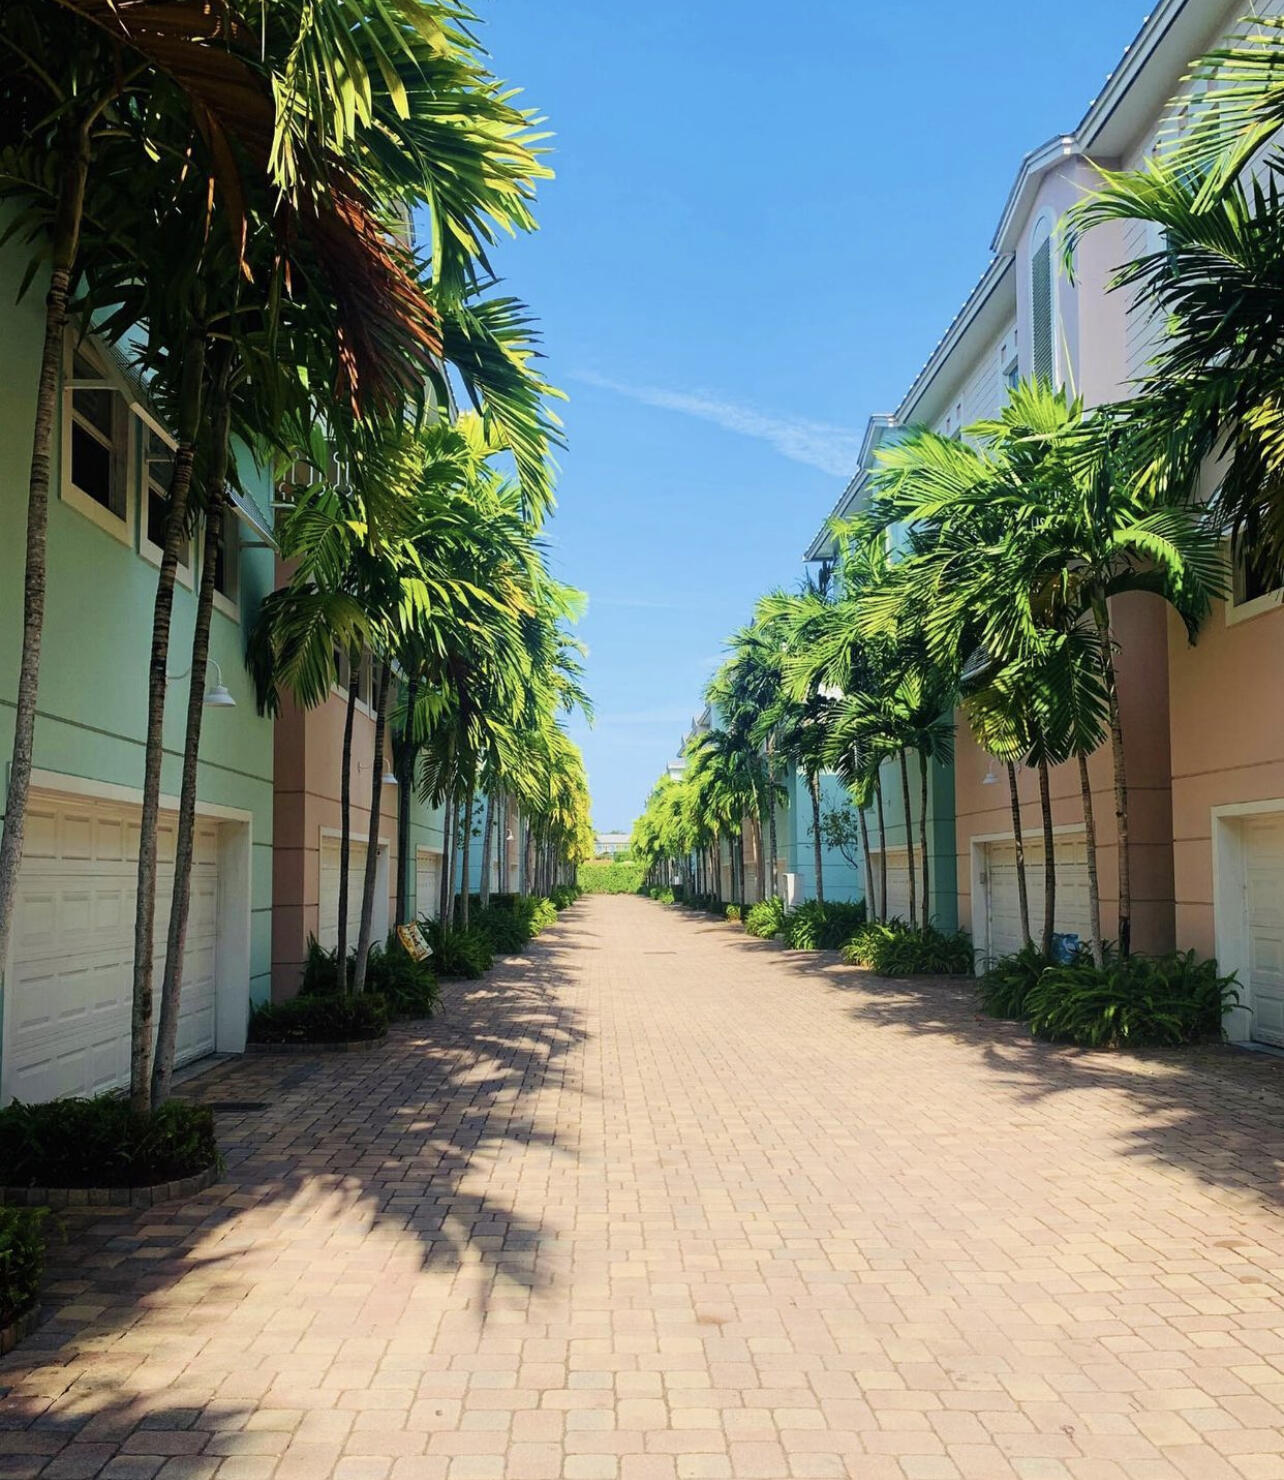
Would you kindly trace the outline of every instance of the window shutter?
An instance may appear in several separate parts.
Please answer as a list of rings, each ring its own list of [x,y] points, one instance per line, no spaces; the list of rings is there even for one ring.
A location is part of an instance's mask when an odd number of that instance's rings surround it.
[[[1035,378],[1051,385],[1054,379],[1053,294],[1051,242],[1050,238],[1043,241],[1032,256],[1032,310],[1033,332],[1032,338],[1033,372]]]

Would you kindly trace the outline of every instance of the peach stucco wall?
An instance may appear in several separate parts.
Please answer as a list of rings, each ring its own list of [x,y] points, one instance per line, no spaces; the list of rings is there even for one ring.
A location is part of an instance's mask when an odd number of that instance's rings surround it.
[[[1225,606],[1217,606],[1192,648],[1174,617],[1170,627],[1169,668],[1173,698],[1172,731],[1174,842],[1178,944],[1210,956],[1216,952],[1213,894],[1212,810],[1220,806],[1284,799],[1284,610],[1277,608],[1228,625]]]
[[[318,933],[320,906],[320,855],[322,831],[338,831],[341,821],[340,799],[342,740],[346,701],[335,692],[324,705],[306,713],[287,700],[275,728],[275,763],[272,997],[277,1001],[295,995],[310,935]],[[369,834],[369,801],[374,745],[374,722],[369,713],[359,708],[354,721],[352,753],[352,833],[357,838]],[[395,915],[396,860],[395,855],[397,789],[383,786],[379,839],[390,848],[388,876],[390,921]],[[385,747],[384,768],[390,766],[390,754]]]
[[[1154,597],[1134,596],[1116,600],[1113,610],[1129,795],[1134,947],[1147,952],[1171,949],[1174,935],[1174,906],[1166,616],[1164,609]],[[971,859],[973,838],[1012,835],[1008,785],[1001,767],[995,767],[999,785],[983,784],[990,764],[960,715],[956,751],[955,799],[960,924],[972,925]],[[1090,759],[1104,933],[1113,938],[1118,927],[1118,849],[1112,771],[1108,746]],[[1051,784],[1054,827],[1082,825],[1083,815],[1077,764],[1054,768]],[[1021,772],[1022,830],[1029,840],[1042,835],[1036,771]]]

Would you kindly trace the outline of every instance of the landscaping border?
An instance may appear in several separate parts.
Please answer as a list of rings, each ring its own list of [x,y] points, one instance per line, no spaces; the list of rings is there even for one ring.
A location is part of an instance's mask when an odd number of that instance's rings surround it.
[[[215,1184],[221,1175],[221,1166],[213,1164],[202,1171],[180,1179],[138,1187],[119,1187],[109,1188],[75,1187],[30,1188],[6,1186],[0,1187],[0,1204],[7,1206],[46,1207],[59,1211],[109,1206],[118,1207],[148,1208],[163,1202],[192,1196]]]
[[[378,1038],[311,1043],[304,1042],[265,1043],[251,1042],[246,1044],[246,1053],[273,1055],[281,1054],[340,1053],[360,1053],[372,1051],[388,1041],[388,1034]]]
[[[0,1328],[0,1356],[6,1356],[21,1342],[34,1333],[40,1324],[41,1304],[38,1300],[25,1312],[18,1316],[8,1325]]]

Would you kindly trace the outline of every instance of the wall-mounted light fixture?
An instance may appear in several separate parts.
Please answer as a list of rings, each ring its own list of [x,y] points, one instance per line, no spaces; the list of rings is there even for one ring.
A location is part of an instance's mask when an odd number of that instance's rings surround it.
[[[220,665],[211,658],[206,658],[206,664],[214,669],[215,681],[205,692],[203,702],[206,707],[236,707],[236,701],[223,683]],[[166,674],[167,682],[178,682],[189,677],[191,673],[191,666],[181,674]]]

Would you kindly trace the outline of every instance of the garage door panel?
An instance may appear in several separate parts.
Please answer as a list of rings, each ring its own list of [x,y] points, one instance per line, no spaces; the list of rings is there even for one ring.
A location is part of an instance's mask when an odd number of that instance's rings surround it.
[[[416,854],[416,903],[418,916],[436,918],[439,913],[442,855],[440,851],[420,848]]]
[[[1255,1039],[1276,1045],[1284,1045],[1284,817],[1274,815],[1247,819],[1243,826],[1245,853],[1245,903],[1248,915],[1250,1032]]]
[[[128,1082],[136,879],[137,807],[44,796],[33,800],[32,815],[38,819],[35,853],[25,853],[15,914],[9,987],[5,1004],[4,1099],[40,1100],[68,1094],[95,1094]],[[217,825],[203,822],[197,828],[180,1016],[178,1059],[182,1062],[214,1050],[219,908]],[[158,867],[155,969],[159,992],[172,885],[176,820],[171,813],[163,818],[157,841],[168,860]]]
[[[1015,842],[998,842],[985,846],[983,895],[986,914],[985,956],[993,960],[1020,950],[1025,941],[1021,931],[1016,851]],[[1055,841],[1056,881],[1055,929],[1059,933],[1076,935],[1085,941],[1090,936],[1086,841],[1081,838],[1066,838]],[[1024,852],[1030,926],[1036,937],[1041,929],[1044,903],[1044,850],[1041,842],[1026,842]]]
[[[339,839],[326,837],[322,839],[318,923],[318,939],[324,950],[336,949],[338,938]],[[347,917],[349,950],[355,946],[359,930],[366,858],[366,843],[353,841],[350,850]],[[373,937],[377,942],[386,930],[387,911],[384,884],[377,882],[373,919]],[[386,845],[380,852],[387,852]]]
[[[888,849],[887,854],[886,883],[887,898],[884,913],[887,919],[909,920],[909,907],[908,851],[904,849],[898,850]],[[872,854],[873,885],[876,897],[881,898],[881,853],[876,849]],[[916,854],[916,867],[921,868]]]

